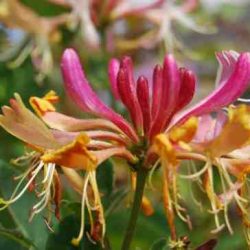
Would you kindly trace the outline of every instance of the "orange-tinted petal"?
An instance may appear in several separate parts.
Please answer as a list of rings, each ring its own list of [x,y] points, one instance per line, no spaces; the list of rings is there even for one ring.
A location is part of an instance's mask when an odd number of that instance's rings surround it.
[[[43,116],[46,112],[54,111],[56,110],[53,104],[58,102],[59,100],[59,98],[54,91],[49,91],[45,96],[41,98],[37,97],[31,97],[29,101],[32,107],[39,116]]]
[[[29,110],[25,106],[21,98],[18,94],[15,94],[15,99],[11,99],[10,102],[11,107],[6,106],[2,107],[3,115],[0,115],[0,124],[6,131],[25,142],[32,145],[43,148],[48,149],[58,148],[58,145],[50,130],[46,127],[44,123]]]
[[[229,109],[229,118],[222,129],[221,133],[213,140],[206,145],[206,149],[210,157],[218,157],[229,153],[248,144],[250,140],[250,112],[249,108],[245,105],[241,105],[237,107]]]
[[[66,145],[56,150],[53,150],[46,153],[41,157],[41,160],[47,163],[55,163],[62,166],[87,170],[93,170],[97,165],[97,159],[94,154],[90,153],[87,148],[87,144],[89,143],[89,138],[84,134],[80,134],[73,142]]]
[[[156,136],[154,140],[154,145],[153,143],[156,152],[160,157],[166,160],[174,165],[176,165],[177,162],[175,150],[169,138],[166,134],[160,134]]]
[[[180,141],[184,142],[188,142],[193,139],[197,130],[198,125],[198,121],[197,117],[191,117],[183,124],[179,126],[175,127],[169,132],[169,136],[170,140],[177,143]]]

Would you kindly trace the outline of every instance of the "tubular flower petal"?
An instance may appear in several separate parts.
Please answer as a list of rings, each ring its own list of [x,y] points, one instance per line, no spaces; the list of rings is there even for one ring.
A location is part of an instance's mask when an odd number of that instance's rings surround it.
[[[193,107],[187,110],[176,119],[174,123],[180,123],[185,120],[190,116],[199,115],[212,112],[228,105],[234,101],[245,91],[248,86],[250,78],[250,53],[242,53],[239,57],[231,74],[225,82],[219,85],[217,89],[204,99]]]
[[[119,100],[120,98],[117,85],[117,77],[120,66],[120,64],[118,60],[116,59],[111,59],[109,63],[108,70],[109,82],[110,80],[111,88],[112,92],[115,98],[115,99]]]
[[[176,112],[180,110],[190,103],[194,95],[195,91],[195,86],[196,82],[194,74],[192,71],[182,68],[179,69],[179,70],[181,82],[180,92],[179,94],[178,101],[176,109]]]
[[[143,127],[143,117],[140,105],[137,97],[136,90],[136,85],[133,76],[133,67],[131,58],[125,56],[121,62],[121,64],[120,69],[118,73],[117,82],[119,94],[123,103],[127,108],[131,116],[131,118],[136,128],[139,133],[142,133]]]
[[[160,65],[156,65],[154,69],[153,76],[153,86],[152,103],[152,118],[153,120],[158,113],[159,113],[159,109],[160,107],[159,103],[161,103],[161,95],[163,86],[162,68]]]
[[[67,49],[63,55],[61,66],[65,84],[65,87],[68,93],[72,98],[76,102],[80,108],[87,112],[90,112],[94,114],[105,118],[112,121],[116,125],[121,129],[130,137],[137,142],[137,137],[135,133],[128,123],[118,114],[113,111],[102,102],[95,93],[90,86],[82,70],[79,59],[76,53],[73,49]]]
[[[151,122],[151,114],[150,105],[149,92],[149,88],[148,84],[147,79],[141,76],[138,80],[137,83],[137,94],[138,100],[140,104],[142,112],[143,118],[143,123],[144,133],[147,134],[149,130]]]
[[[29,144],[35,145],[35,146],[43,148],[50,148],[52,149],[58,147],[58,144],[54,138],[50,130],[44,125],[42,121],[38,118],[29,110],[25,106],[22,101],[21,97],[17,94],[15,94],[15,99],[11,99],[10,102],[11,107],[6,106],[2,107],[3,115],[0,115],[0,125],[7,131],[16,137]]]
[[[115,131],[115,132],[122,133],[122,131],[115,125],[111,122],[107,120],[103,119],[79,119],[75,118],[56,112],[48,112],[44,114],[42,118],[45,123],[51,128],[59,130],[72,132],[88,130],[95,129],[99,129]]]
[[[170,120],[173,115],[176,108],[178,98],[180,89],[180,76],[179,74],[177,65],[173,57],[174,56],[169,55],[165,57],[163,70],[162,95],[160,99],[161,100],[160,107],[158,113],[153,122],[150,131],[150,136],[152,137],[161,131],[162,131],[163,128],[167,126]]]
[[[87,144],[89,143],[89,139],[86,135],[82,134],[81,134],[71,143],[59,149],[47,152],[41,157],[41,160],[46,163],[54,163],[58,165],[66,166],[67,167],[87,170],[89,171],[95,169],[97,165],[97,161],[96,157],[87,150]]]

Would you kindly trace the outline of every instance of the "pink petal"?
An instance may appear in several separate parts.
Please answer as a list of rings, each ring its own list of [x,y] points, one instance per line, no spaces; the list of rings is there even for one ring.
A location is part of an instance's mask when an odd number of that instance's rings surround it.
[[[98,160],[98,164],[100,164],[106,160],[110,158],[115,156],[123,158],[130,162],[135,162],[136,160],[135,156],[130,153],[125,147],[115,147],[113,148],[107,149],[95,151],[88,151],[94,154],[97,158]]]
[[[138,131],[142,132],[143,126],[143,118],[141,108],[139,103],[138,100],[136,92],[136,86],[133,77],[133,68],[131,59],[129,57],[125,57],[122,61],[121,63],[121,67],[118,73],[117,83],[118,85],[119,94],[123,103],[127,108],[130,114],[132,120],[137,130]]]
[[[179,111],[180,110],[190,103],[194,95],[195,91],[195,87],[196,83],[195,76],[193,72],[184,68],[182,68],[179,70],[180,72],[181,86],[179,95],[178,100],[177,106],[175,112]]]
[[[101,141],[99,140],[108,141],[114,141],[117,143],[124,145],[128,144],[127,143],[122,136],[119,135],[115,133],[107,131],[103,131],[99,130],[100,131],[85,131],[84,134],[85,134],[92,140],[96,140]],[[55,138],[60,141],[60,143],[64,144],[64,140],[67,143],[74,140],[81,132],[68,132],[64,131],[52,130],[53,134]]]
[[[180,77],[177,65],[173,56],[168,54],[165,58],[164,62],[163,73],[163,80],[162,95],[160,99],[161,100],[159,104],[160,106],[158,113],[151,128],[150,134],[151,138],[156,134],[163,130],[167,125],[175,110],[178,102],[178,98],[180,90]]]
[[[226,115],[223,111],[219,111],[217,114],[216,118],[214,118],[209,114],[203,115],[200,117],[199,118],[199,122],[197,131],[194,139],[193,142],[198,143],[206,143],[212,140],[219,135],[224,125],[227,120],[227,116]]]
[[[143,123],[144,133],[147,134],[149,130],[151,121],[151,114],[150,105],[149,92],[149,88],[147,79],[144,77],[142,76],[138,78],[137,85],[137,96],[139,101],[143,116]]]
[[[72,49],[66,49],[63,55],[62,60],[61,67],[64,79],[65,86],[66,90],[71,97],[80,108],[85,111],[89,112],[107,119],[111,121],[116,125],[133,140],[136,141],[138,140],[137,136],[131,126],[126,122],[122,116],[116,113],[102,102],[93,90],[89,84],[85,76],[81,66],[79,58],[76,52]]]
[[[76,132],[80,132],[86,130],[100,129],[107,130],[111,130],[119,133],[123,132],[115,125],[111,122],[107,120],[103,119],[79,119],[72,117],[56,112],[46,112],[42,118],[45,123],[51,128],[63,131]]]
[[[111,59],[109,63],[108,74],[109,76],[109,80],[111,85],[111,89],[116,100],[119,100],[120,98],[117,86],[117,77],[120,66],[120,64],[118,60],[116,59]]]
[[[216,83],[216,87],[217,86],[224,83],[226,81],[227,81],[233,71],[234,71],[236,63],[238,59],[239,55],[237,52],[233,51],[224,51],[216,53],[216,57],[219,63],[219,67],[217,75]]]
[[[154,67],[153,78],[153,84],[152,101],[152,119],[154,119],[156,115],[159,111],[160,105],[159,106],[162,91],[163,83],[162,79],[162,75],[163,71],[161,66],[160,65],[156,65],[155,69]]]
[[[184,122],[186,120],[191,116],[195,116],[199,115],[206,114],[219,109],[228,105],[233,102],[239,97],[241,96],[244,91],[245,91],[249,84],[250,76],[250,53],[241,53],[234,69],[227,81],[221,84],[217,89],[204,99],[197,104],[176,117],[172,123],[173,124]]]

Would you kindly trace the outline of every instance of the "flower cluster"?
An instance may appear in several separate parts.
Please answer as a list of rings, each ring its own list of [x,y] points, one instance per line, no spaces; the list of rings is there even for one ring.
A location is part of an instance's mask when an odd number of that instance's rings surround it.
[[[30,103],[37,115],[27,109],[18,93],[10,102],[10,107],[6,106],[2,108],[3,113],[0,117],[0,124],[4,129],[24,142],[32,151],[16,161],[19,162],[25,160],[29,166],[9,200],[1,200],[1,210],[19,199],[27,189],[35,189],[40,200],[32,208],[31,218],[45,208],[55,205],[55,214],[59,216],[60,201],[62,189],[58,169],[60,168],[74,189],[82,194],[82,212],[81,227],[78,237],[72,240],[72,244],[78,244],[84,233],[84,216],[86,206],[90,218],[91,228],[89,235],[95,241],[102,241],[106,231],[104,213],[96,179],[96,168],[105,160],[115,156],[123,158],[128,163],[135,186],[139,185],[142,171],[147,178],[148,173],[160,168],[162,172],[162,196],[167,220],[171,233],[171,246],[174,247],[179,241],[175,227],[176,214],[191,226],[191,221],[186,211],[180,204],[180,194],[178,183],[180,179],[196,180],[201,184],[211,204],[211,210],[215,217],[216,233],[226,225],[231,233],[232,229],[227,213],[229,203],[234,200],[239,208],[245,225],[249,226],[247,191],[247,177],[249,166],[250,111],[246,104],[230,105],[241,96],[248,86],[250,78],[250,53],[223,52],[216,54],[220,64],[216,90],[195,105],[184,109],[191,101],[195,92],[196,78],[193,72],[185,68],[180,68],[172,55],[166,55],[163,64],[155,66],[152,73],[152,87],[144,76],[134,79],[132,59],[127,56],[120,60],[112,59],[109,64],[108,73],[112,92],[116,100],[121,102],[128,111],[130,119],[126,119],[104,103],[92,89],[82,69],[78,55],[73,49],[67,49],[63,54],[61,66],[66,91],[75,103],[84,111],[98,118],[78,119],[57,112],[54,105],[59,99],[53,91],[42,97],[30,97]],[[189,175],[182,174],[182,162],[187,160],[190,162],[199,161],[206,163],[200,171],[193,167]],[[214,188],[213,171],[218,171],[221,182],[221,189],[219,193]],[[149,201],[144,195],[142,207],[149,215],[153,211]],[[224,223],[220,222],[219,212],[224,214]],[[79,172],[85,173],[83,179]]]

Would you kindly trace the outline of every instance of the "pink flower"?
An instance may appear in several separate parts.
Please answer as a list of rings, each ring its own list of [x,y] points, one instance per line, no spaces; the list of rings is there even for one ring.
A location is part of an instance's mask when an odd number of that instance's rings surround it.
[[[250,78],[250,53],[234,54],[234,60],[231,53],[223,54],[218,53],[218,59],[223,68],[220,78],[218,86],[211,94],[194,106],[184,111],[183,110],[191,101],[195,92],[196,78],[193,72],[184,68],[179,68],[173,56],[171,55],[166,55],[164,61],[163,66],[157,65],[154,69],[153,76],[153,89],[151,94],[148,85],[148,80],[142,76],[136,80],[133,76],[133,66],[131,58],[125,57],[120,61],[112,59],[109,65],[109,75],[111,87],[114,97],[122,102],[129,112],[132,124],[106,105],[95,93],[91,87],[81,67],[79,58],[73,49],[67,49],[64,53],[61,64],[64,80],[66,90],[76,104],[84,111],[109,120],[134,142],[138,142],[141,137],[151,141],[154,136],[186,121],[192,116],[197,116],[221,109],[233,102],[244,92],[248,85]]]

